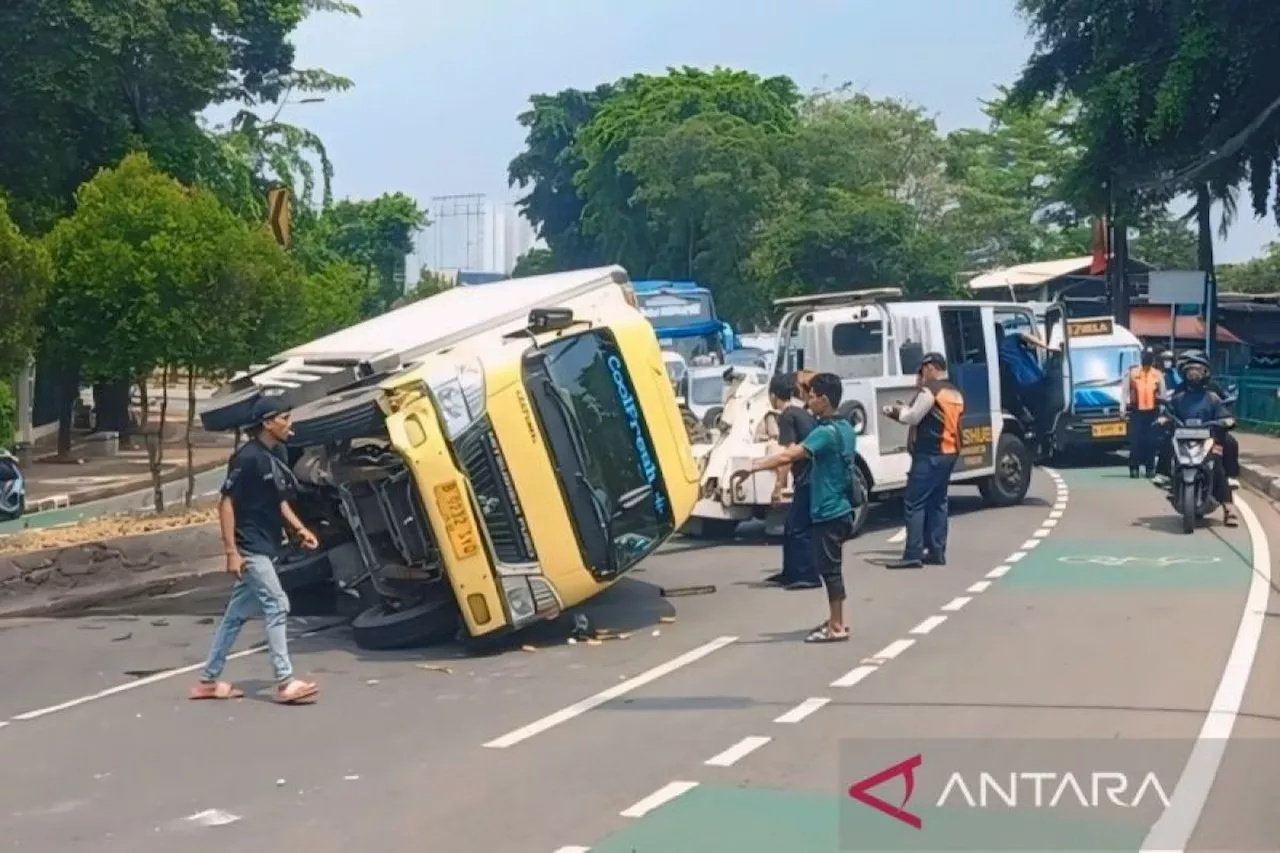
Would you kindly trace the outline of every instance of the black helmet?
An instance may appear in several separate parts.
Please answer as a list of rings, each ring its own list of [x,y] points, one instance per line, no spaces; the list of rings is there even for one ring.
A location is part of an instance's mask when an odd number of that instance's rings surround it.
[[[1203,351],[1197,350],[1190,350],[1183,353],[1178,360],[1178,366],[1180,370],[1184,370],[1189,367],[1194,366],[1201,366],[1207,371],[1211,370],[1211,366],[1209,358]]]

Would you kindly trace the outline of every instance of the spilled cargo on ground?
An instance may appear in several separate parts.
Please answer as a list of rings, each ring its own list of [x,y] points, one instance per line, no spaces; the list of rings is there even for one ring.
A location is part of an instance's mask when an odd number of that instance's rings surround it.
[[[206,430],[242,428],[249,405],[261,394],[283,394],[294,409],[290,459],[299,481],[299,510],[322,538],[322,552],[281,563],[285,587],[332,583],[362,605],[352,624],[357,643],[370,648],[407,646],[452,638],[459,625],[471,639],[491,637],[547,619],[602,592],[663,543],[687,519],[697,495],[697,471],[654,331],[641,313],[624,270],[606,267],[452,289],[287,351],[222,388],[201,414]]]

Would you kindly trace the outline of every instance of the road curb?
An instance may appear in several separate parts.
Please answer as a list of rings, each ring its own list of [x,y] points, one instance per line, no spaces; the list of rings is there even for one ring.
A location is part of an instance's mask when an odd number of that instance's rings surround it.
[[[71,495],[57,495],[40,499],[35,502],[36,510],[24,514],[22,518],[29,518],[54,509],[61,509],[101,500],[105,500],[147,490],[152,487],[149,480],[142,483],[122,483],[111,486],[85,490]],[[226,458],[194,466],[192,470],[196,476],[224,467],[227,463]],[[179,476],[165,477],[161,483],[165,485],[185,479],[188,471],[184,468]]]
[[[93,586],[37,601],[16,602],[10,605],[0,604],[0,619],[65,616],[77,614],[90,608],[102,606],[141,596],[151,596],[176,591],[175,587],[191,585],[209,576],[223,573],[221,564],[210,567],[181,571],[157,577],[142,577],[112,584]]]
[[[1280,501],[1280,476],[1267,467],[1249,462],[1241,462],[1240,480],[1243,484],[1273,501]]]

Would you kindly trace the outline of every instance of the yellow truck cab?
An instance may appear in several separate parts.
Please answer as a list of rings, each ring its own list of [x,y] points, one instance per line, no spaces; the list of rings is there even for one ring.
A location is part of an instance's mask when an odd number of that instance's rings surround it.
[[[330,571],[344,588],[371,588],[371,603],[352,622],[356,642],[366,648],[394,648],[450,639],[460,623],[471,638],[487,637],[552,618],[606,589],[662,544],[687,520],[696,499],[698,474],[655,334],[641,312],[623,269],[607,267],[452,289],[284,353],[270,365],[238,380],[204,415],[207,429],[227,424],[257,393],[284,393],[301,402],[293,409],[292,467],[308,497],[302,509],[330,534],[323,537]]]

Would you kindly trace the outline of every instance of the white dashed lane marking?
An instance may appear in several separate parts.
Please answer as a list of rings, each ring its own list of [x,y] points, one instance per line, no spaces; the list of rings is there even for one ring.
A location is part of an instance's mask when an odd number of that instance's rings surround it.
[[[791,724],[798,723],[828,704],[831,700],[825,697],[812,697],[805,700],[795,707],[776,718],[773,722],[783,724]]]
[[[986,574],[986,579],[975,582],[967,589],[968,595],[954,597],[940,608],[941,613],[929,616],[908,632],[911,636],[895,640],[851,670],[830,683],[831,687],[848,688],[856,686],[888,662],[895,659],[915,645],[915,637],[928,635],[946,622],[948,617],[941,614],[958,612],[1012,569],[1013,565],[1026,557],[1027,552],[1039,546],[1050,534],[1064,514],[1069,494],[1067,487],[1057,471],[1042,469],[1056,483],[1057,499],[1050,513],[1028,540]],[[698,786],[697,782],[674,780],[620,813],[623,817],[640,818]],[[748,736],[703,763],[709,766],[729,767],[771,742],[771,738],[763,736]],[[774,724],[797,724],[833,701],[829,697],[810,697],[776,718]],[[558,849],[555,853],[589,853],[590,848],[570,846]],[[905,527],[890,537],[889,543],[899,543],[905,539]]]

